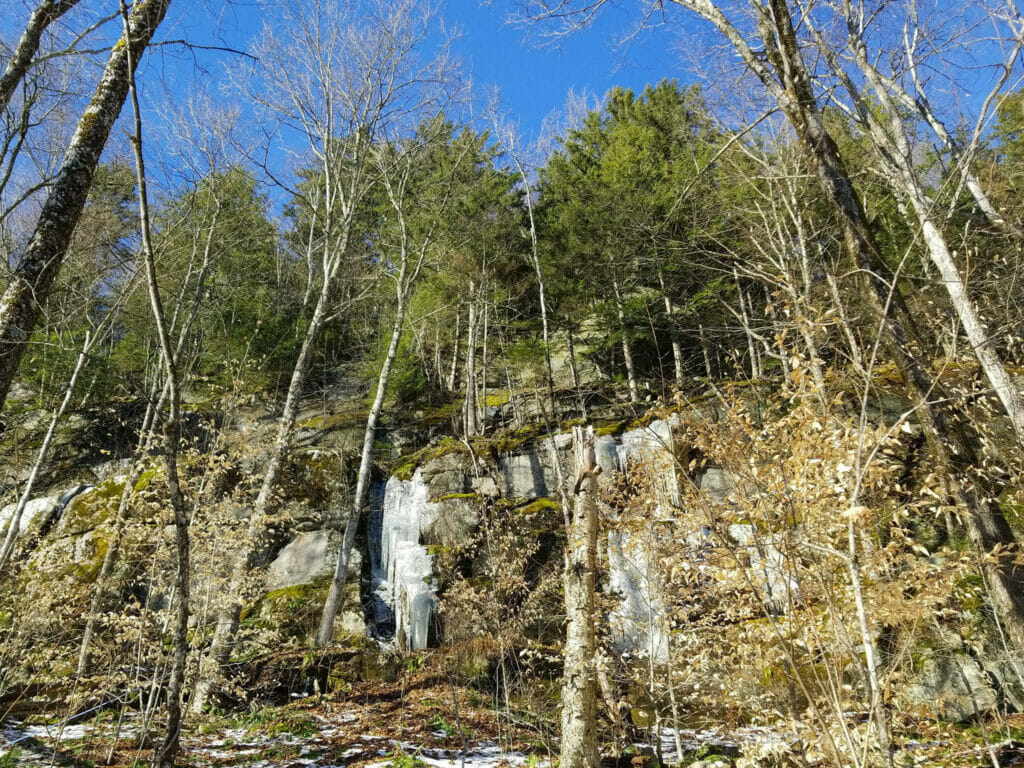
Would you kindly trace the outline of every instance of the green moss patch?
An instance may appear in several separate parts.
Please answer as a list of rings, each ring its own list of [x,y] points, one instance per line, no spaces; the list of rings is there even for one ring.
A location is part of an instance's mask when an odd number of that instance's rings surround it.
[[[560,505],[556,500],[546,497],[542,497],[516,510],[524,516],[528,516],[549,511],[560,510]]]
[[[453,452],[466,450],[465,445],[455,438],[446,437],[437,444],[422,449],[401,459],[391,469],[392,474],[400,480],[406,481],[410,480],[419,466]]]
[[[286,637],[303,640],[317,628],[331,579],[331,575],[325,574],[309,582],[270,591],[242,611],[241,620],[246,627],[275,629]],[[346,585],[343,604],[347,604],[353,596],[351,592],[355,591],[358,600],[358,583]]]
[[[125,485],[123,481],[108,479],[94,488],[75,497],[64,512],[61,526],[64,533],[68,535],[79,535],[93,530],[112,518],[118,508]],[[145,484],[140,480],[136,487],[147,487],[151,474]]]
[[[476,500],[480,495],[472,491],[471,493],[451,493],[443,495],[433,500],[437,502],[455,500]]]
[[[302,421],[298,424],[299,428],[326,431],[349,429],[365,429],[369,411],[363,410],[358,410],[329,414],[318,415]]]

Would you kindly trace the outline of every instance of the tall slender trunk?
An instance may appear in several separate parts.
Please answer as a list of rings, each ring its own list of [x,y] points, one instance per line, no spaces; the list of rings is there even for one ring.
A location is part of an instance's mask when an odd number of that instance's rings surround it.
[[[630,401],[637,404],[640,399],[633,357],[631,352],[630,337],[626,323],[624,306],[619,281],[613,281],[613,287],[616,304],[616,309],[619,326],[624,363],[626,369]]]
[[[464,431],[466,438],[475,435],[479,432],[477,420],[476,343],[477,316],[476,299],[476,285],[474,280],[470,280],[469,287],[469,301],[467,327],[467,342],[465,370],[466,374],[463,415]]]
[[[873,634],[870,629],[861,576],[860,560],[857,545],[858,532],[851,516],[848,526],[848,551],[846,563],[850,579],[851,590],[854,597],[867,677],[869,698],[869,710],[874,721],[880,750],[883,754],[888,768],[892,768],[893,764],[890,721],[884,698],[884,691],[881,684],[880,663]]]
[[[485,302],[483,306],[481,362],[479,410],[479,422],[482,430],[486,433],[488,413],[488,357],[489,305]]]
[[[448,379],[448,392],[455,393],[458,383],[458,368],[460,347],[461,341],[460,329],[461,319],[461,311],[456,310],[455,327],[452,348],[452,355]]]
[[[27,73],[38,50],[44,33],[51,24],[65,14],[79,2],[79,0],[41,0],[30,16],[29,20],[16,48],[8,61],[0,78],[0,113],[6,109],[18,85]]]
[[[594,665],[596,661],[596,620],[595,603],[598,526],[597,497],[597,480],[593,472],[588,472],[579,486],[580,492],[576,495],[570,528],[563,582],[567,622],[561,699],[562,703],[560,761],[561,768],[596,768],[599,764],[596,721],[598,685]],[[584,434],[580,428],[576,428],[577,460],[577,477],[590,465],[586,455],[593,457],[593,433]]]
[[[573,388],[576,393],[582,419],[587,419],[587,410],[584,395],[582,391],[576,359],[575,345],[573,328],[570,323],[566,328],[568,365],[569,365],[572,384]]]
[[[700,323],[698,326],[698,333],[706,375],[710,382],[713,378],[713,372],[709,349],[706,337],[704,326]]]
[[[676,322],[674,306],[668,294],[663,274],[659,272],[659,282],[665,309],[673,355],[675,382],[677,387],[682,387],[684,380],[683,356],[678,327]]]
[[[177,602],[173,640],[173,658],[167,690],[167,725],[164,739],[153,755],[157,768],[173,768],[179,745],[182,718],[181,697],[187,655],[190,588],[190,552],[189,525],[178,473],[178,451],[180,439],[180,389],[175,357],[176,353],[172,346],[158,284],[151,230],[146,176],[142,145],[142,121],[134,74],[135,64],[131,46],[127,46],[127,75],[134,122],[134,133],[131,137],[138,188],[139,217],[142,239],[142,253],[145,266],[150,304],[164,363],[169,405],[168,415],[164,422],[164,437],[163,444],[165,477],[174,521],[176,550],[176,572],[173,588]],[[120,8],[124,24],[124,38],[132,39],[133,28],[125,0],[120,0]]]
[[[270,456],[264,468],[263,482],[251,513],[242,551],[235,561],[226,591],[226,601],[219,609],[213,638],[207,653],[208,664],[200,672],[190,704],[190,712],[199,713],[203,711],[219,674],[229,662],[239,624],[241,609],[240,597],[245,577],[254,565],[260,549],[259,544],[266,532],[266,519],[271,510],[274,490],[278,482],[287,457],[309,369],[314,345],[327,318],[332,282],[329,276],[325,276],[316,304],[293,370]]]
[[[0,571],[5,568],[13,552],[19,531],[22,516],[33,491],[41,468],[45,465],[56,428],[66,412],[72,397],[77,380],[86,362],[93,338],[90,333],[86,332],[82,348],[65,391],[65,395],[60,405],[54,412],[21,496],[9,522],[7,533],[0,552]]]
[[[740,281],[737,269],[734,267],[733,271],[740,311],[741,320],[747,341],[749,360],[751,371],[751,378],[757,381],[761,376],[760,362],[755,337],[750,322],[750,317],[747,310],[747,303],[742,285]]]
[[[83,113],[68,147],[61,167],[40,212],[35,228],[0,301],[0,410],[4,404],[29,339],[36,325],[62,264],[89,191],[98,162],[112,127],[127,97],[129,66],[134,67],[166,13],[170,0],[140,0],[133,6],[130,17],[133,34],[115,44],[91,102]]]
[[[548,392],[552,413],[555,409],[554,380],[554,374],[551,356],[549,326],[545,284],[539,254],[538,241],[533,202],[527,174],[519,159],[518,155],[513,149],[511,154],[526,190],[525,198],[527,206],[531,247],[531,259],[537,280],[538,294],[542,325],[542,338],[544,347]]]
[[[387,351],[378,379],[375,397],[368,414],[355,493],[333,577],[325,603],[315,641],[318,647],[327,646],[333,638],[335,618],[339,609],[356,534],[369,491],[371,476],[372,451],[377,427],[384,403],[388,384],[403,332],[405,320],[407,295],[410,286],[406,282],[407,261],[403,258],[400,275],[398,281],[396,315]]]

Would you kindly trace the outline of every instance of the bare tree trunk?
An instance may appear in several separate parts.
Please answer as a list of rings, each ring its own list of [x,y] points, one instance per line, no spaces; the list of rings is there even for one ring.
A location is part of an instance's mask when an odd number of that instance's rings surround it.
[[[682,349],[673,305],[667,291],[663,274],[659,271],[659,282],[666,313],[673,354],[675,381],[677,387],[682,387],[684,380],[684,373]]]
[[[476,312],[476,285],[474,280],[470,280],[469,287],[469,304],[467,326],[466,374],[464,412],[464,431],[466,438],[478,434],[479,428],[477,418],[476,347],[476,330],[478,322]]]
[[[89,191],[95,170],[111,129],[127,97],[129,60],[134,67],[166,13],[170,0],[141,0],[133,6],[131,13],[132,38],[115,44],[90,104],[83,113],[64,158],[62,166],[38,217],[35,229],[0,301],[0,410],[5,401],[28,341],[36,325],[62,264]]]
[[[448,392],[455,393],[458,382],[457,378],[458,372],[459,355],[461,340],[460,332],[461,316],[461,311],[456,310],[455,327],[453,341],[452,356],[448,379]]]
[[[403,252],[402,263],[398,280],[396,315],[386,355],[378,379],[375,397],[368,415],[354,499],[346,525],[343,541],[315,640],[317,647],[323,647],[329,644],[333,638],[335,618],[340,605],[355,537],[369,490],[371,475],[372,450],[377,427],[383,407],[388,384],[404,328],[407,301],[411,283],[406,281],[407,257]]]
[[[488,404],[487,406],[488,392],[487,380],[488,374],[488,352],[489,312],[489,304],[485,302],[482,309],[483,319],[481,358],[481,365],[479,411],[479,423],[483,432],[486,433],[487,426]]]
[[[19,531],[22,516],[33,491],[39,472],[46,461],[56,428],[68,408],[79,375],[86,362],[93,340],[90,333],[86,332],[84,341],[74,369],[66,388],[64,398],[52,417],[47,431],[16,508],[9,522],[9,526],[0,554],[0,570],[5,568],[13,552]]]
[[[754,334],[750,322],[750,318],[747,309],[747,304],[742,286],[739,277],[737,269],[734,267],[733,273],[736,286],[741,319],[747,342],[751,371],[751,379],[758,380],[761,376],[760,363]]]
[[[142,122],[134,75],[135,65],[131,46],[127,46],[127,76],[134,120],[134,131],[131,141],[135,160],[142,241],[142,253],[146,270],[149,299],[164,362],[169,404],[168,416],[164,423],[164,464],[169,497],[174,520],[176,549],[176,573],[173,588],[177,601],[173,639],[174,651],[167,691],[167,726],[164,741],[154,752],[154,761],[158,768],[173,768],[179,747],[182,714],[181,697],[187,655],[190,588],[190,552],[189,525],[178,475],[178,450],[180,438],[180,392],[176,361],[176,352],[172,347],[158,285],[151,231],[146,175],[142,147]],[[124,24],[124,38],[132,39],[133,28],[125,0],[119,0]]]
[[[627,376],[630,400],[633,403],[638,403],[640,399],[634,364],[630,346],[630,335],[627,331],[624,306],[620,287],[618,281],[613,281],[613,286],[623,354]]]
[[[704,365],[706,376],[710,382],[713,378],[713,372],[709,349],[706,338],[704,327],[701,323],[698,327],[698,331]]]
[[[840,293],[836,279],[830,268],[826,264],[824,272],[839,319],[841,330],[847,342],[851,361],[855,369],[866,379],[868,375],[858,341],[855,336],[843,299]]]
[[[918,44],[927,37],[921,35],[916,4],[907,4],[909,19],[903,30],[904,65],[914,86],[914,94],[910,93],[899,80],[882,74],[874,65],[869,65],[878,84],[884,88],[886,98],[898,101],[902,107],[918,113],[934,132],[954,163],[959,164],[959,172],[965,185],[985,218],[997,228],[1018,238],[1024,237],[1024,232],[1007,220],[998,212],[985,192],[971,166],[974,152],[978,146],[988,107],[1003,88],[1014,70],[1013,64],[1024,45],[1024,37],[1019,34],[1020,18],[1017,14],[1018,30],[1013,48],[1004,52],[1002,70],[986,96],[981,114],[972,136],[965,147],[958,138],[951,135],[927,98],[919,70]],[[848,14],[848,32],[861,53],[866,49],[862,35],[861,22]],[[859,57],[863,69],[868,59]]]
[[[577,460],[577,476],[581,477],[570,530],[563,583],[567,621],[562,688],[562,728],[559,765],[563,768],[596,768],[599,764],[596,721],[597,705],[595,606],[598,524],[596,475],[592,471],[594,463],[593,432],[584,435],[580,428],[576,428]]]
[[[574,337],[572,325],[570,324],[566,326],[567,348],[567,355],[572,383],[575,392],[576,392],[582,418],[587,419],[587,411],[586,404],[582,390],[577,366]]]
[[[15,90],[29,69],[39,48],[42,36],[48,27],[77,4],[80,0],[41,0],[31,15],[24,31],[0,78],[0,112],[6,109]]]
[[[551,410],[555,411],[554,375],[551,357],[549,328],[545,284],[539,256],[538,241],[533,202],[527,174],[514,147],[514,141],[508,141],[511,145],[510,152],[514,163],[519,173],[526,192],[524,196],[527,206],[528,217],[530,228],[531,252],[531,258],[537,280],[539,304],[541,313],[542,327],[542,335],[545,357],[548,390]]]

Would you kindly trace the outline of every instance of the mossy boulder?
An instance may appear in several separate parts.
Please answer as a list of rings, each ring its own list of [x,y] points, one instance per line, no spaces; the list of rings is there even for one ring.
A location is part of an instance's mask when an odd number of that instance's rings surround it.
[[[249,627],[275,630],[286,637],[302,641],[311,636],[317,629],[331,579],[328,573],[309,582],[270,591],[242,611],[241,617],[243,624]],[[359,583],[350,580],[345,587],[336,627],[344,632],[363,632],[366,628],[362,625]]]
[[[395,682],[401,674],[403,666],[401,657],[396,654],[373,649],[367,649],[356,653],[346,659],[335,663],[328,674],[327,682],[329,691],[347,691],[353,683],[365,682]]]
[[[125,486],[124,480],[108,479],[95,487],[73,498],[64,511],[58,524],[56,532],[58,536],[78,536],[91,531],[111,520],[116,514]],[[147,487],[152,475],[144,475],[136,487],[141,490]]]

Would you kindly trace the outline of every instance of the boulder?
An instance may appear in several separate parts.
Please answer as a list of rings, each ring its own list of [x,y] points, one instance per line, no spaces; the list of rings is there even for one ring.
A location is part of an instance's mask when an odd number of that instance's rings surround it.
[[[902,694],[903,701],[909,707],[926,709],[941,719],[953,722],[962,722],[991,710],[1000,702],[994,679],[978,661],[963,653],[952,653],[945,656],[929,658],[925,661],[921,671]]]
[[[470,478],[472,474],[472,460],[461,451],[450,451],[440,456],[424,463],[418,470],[421,482],[428,487],[428,499],[437,499],[441,497],[467,493],[470,489]]]
[[[304,531],[295,535],[290,542],[283,547],[268,567],[266,588],[269,592],[310,582],[319,577],[333,575],[342,538],[337,532],[321,529],[312,531]],[[348,570],[348,579],[358,579],[361,569],[361,556],[358,550],[353,549]]]
[[[57,497],[51,496],[33,498],[25,504],[19,523],[19,535],[24,535],[37,519],[44,520],[52,514],[56,508],[58,503]],[[17,508],[17,504],[9,504],[0,511],[0,532],[6,533],[9,523]]]

